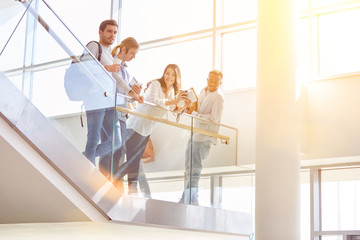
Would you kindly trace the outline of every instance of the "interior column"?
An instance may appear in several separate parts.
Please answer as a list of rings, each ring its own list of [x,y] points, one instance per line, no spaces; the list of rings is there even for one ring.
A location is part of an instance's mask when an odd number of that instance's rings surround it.
[[[256,151],[256,177],[255,232],[256,240],[300,240],[300,174],[299,141],[296,95],[295,70],[295,0],[258,0],[258,12],[257,83]]]

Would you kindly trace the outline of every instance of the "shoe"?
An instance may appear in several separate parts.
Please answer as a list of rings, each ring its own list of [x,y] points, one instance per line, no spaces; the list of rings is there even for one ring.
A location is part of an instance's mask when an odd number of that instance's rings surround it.
[[[199,206],[199,204],[197,200],[193,201],[192,200],[191,205]]]
[[[129,187],[128,190],[128,195],[137,196],[138,196],[138,193],[137,188]]]
[[[124,185],[122,180],[114,180],[113,183],[114,186],[118,189],[121,194],[125,193],[124,192]]]
[[[137,192],[133,192],[129,191],[128,194],[128,196],[136,196],[137,198],[138,194]]]
[[[192,202],[191,200],[191,205],[194,205],[199,206],[199,204],[198,200],[193,200]],[[178,203],[187,204],[189,203],[187,202],[186,201],[185,203],[184,198],[181,198],[178,202]]]
[[[128,182],[128,195],[137,196],[138,196],[137,184],[136,180],[135,182]]]

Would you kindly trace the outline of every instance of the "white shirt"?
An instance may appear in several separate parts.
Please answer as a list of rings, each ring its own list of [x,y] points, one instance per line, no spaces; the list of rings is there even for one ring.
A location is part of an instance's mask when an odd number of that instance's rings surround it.
[[[175,99],[173,86],[166,97],[164,93],[161,88],[161,85],[159,81],[155,80],[150,85],[148,89],[146,89],[144,96],[144,100],[160,106],[164,108],[167,108],[172,110],[175,109],[176,105],[166,106],[164,101],[171,100]],[[127,128],[132,129],[138,133],[143,136],[147,136],[151,134],[152,129],[156,122],[151,120],[131,115],[126,122]],[[136,107],[136,111],[146,114],[158,117],[162,117],[166,112],[167,110],[145,104],[140,104]]]
[[[192,115],[200,117],[218,123],[220,123],[222,116],[223,112],[224,100],[224,96],[222,91],[220,88],[216,91],[212,92],[207,91],[205,87],[201,92],[198,99],[198,107],[197,112],[192,112]],[[195,119],[194,123],[194,127],[209,131],[211,132],[218,133],[219,129],[219,125],[214,124],[196,119]],[[217,139],[212,137],[199,133],[193,133],[193,141],[202,142],[210,140],[216,145]]]
[[[101,64],[105,66],[106,65],[113,65],[114,59],[112,55],[111,54],[111,47],[106,47],[101,44],[100,45],[102,49],[102,53],[100,61]],[[116,82],[116,86],[119,90],[124,92],[126,95],[131,90],[130,86],[123,80],[120,74],[116,72],[112,72],[111,74],[113,78],[114,78]],[[87,47],[91,53],[95,56],[93,57],[98,58],[99,53],[98,49],[98,45],[94,42],[91,42]]]
[[[97,109],[108,108],[114,106],[114,101],[116,89],[116,85],[113,79],[109,78],[106,72],[97,64],[95,60],[90,60],[88,61],[83,61],[83,63],[96,78],[96,82],[89,92],[88,96],[83,101],[86,111]],[[111,65],[113,61],[113,58],[110,52],[110,48],[104,46],[100,44],[102,51],[100,62],[103,65]],[[86,46],[93,55],[96,59],[99,55],[99,50],[98,45],[94,42],[92,42]],[[104,95],[105,91],[111,95],[109,97],[105,97]]]

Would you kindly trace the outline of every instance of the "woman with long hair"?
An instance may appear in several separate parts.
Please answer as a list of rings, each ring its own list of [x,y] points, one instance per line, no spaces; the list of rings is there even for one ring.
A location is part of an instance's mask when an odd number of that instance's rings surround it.
[[[165,69],[161,78],[150,81],[144,95],[144,100],[159,106],[161,107],[151,106],[152,105],[142,103],[137,106],[136,111],[153,116],[160,117],[166,113],[167,109],[174,110],[177,108],[177,104],[182,100],[186,102],[186,106],[190,104],[186,97],[186,93],[180,91],[181,85],[181,76],[179,67],[175,64],[169,64]],[[115,184],[121,191],[123,187],[122,183],[122,179],[127,173],[128,177],[129,194],[137,194],[137,181],[139,169],[139,164],[147,144],[155,122],[151,120],[131,115],[126,123],[128,131],[128,137],[126,140],[125,145],[127,156],[127,161],[121,165],[119,169],[115,174]]]

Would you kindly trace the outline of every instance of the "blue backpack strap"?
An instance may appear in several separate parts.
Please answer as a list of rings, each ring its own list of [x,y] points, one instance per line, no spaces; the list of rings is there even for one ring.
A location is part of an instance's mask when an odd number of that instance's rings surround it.
[[[98,46],[98,57],[97,58],[99,62],[100,62],[102,54],[102,49],[100,43],[96,41],[91,41],[86,45],[87,47],[90,43],[95,42]]]

